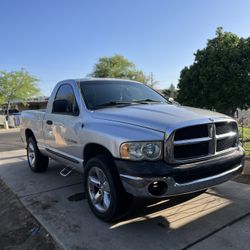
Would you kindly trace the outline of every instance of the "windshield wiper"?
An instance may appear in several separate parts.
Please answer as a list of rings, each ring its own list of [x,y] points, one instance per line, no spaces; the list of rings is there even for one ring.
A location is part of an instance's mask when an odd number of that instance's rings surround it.
[[[162,101],[155,100],[149,99],[144,99],[140,100],[134,100],[130,102],[118,101],[112,101],[105,103],[94,106],[93,109],[105,108],[105,107],[121,105],[126,105],[139,104],[156,103],[162,103]]]
[[[134,100],[133,102],[138,103],[142,103],[142,104],[146,103],[150,103],[148,102],[153,103],[162,103],[162,101],[149,99],[143,99],[141,100]]]
[[[110,102],[109,102],[97,105],[92,108],[95,109],[102,108],[106,107],[120,105],[129,105],[134,103],[135,102],[130,102],[116,101],[112,101]]]

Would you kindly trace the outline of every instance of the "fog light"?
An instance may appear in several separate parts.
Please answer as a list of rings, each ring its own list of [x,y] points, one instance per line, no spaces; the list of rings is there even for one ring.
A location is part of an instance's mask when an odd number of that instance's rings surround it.
[[[160,196],[164,195],[167,191],[168,187],[166,183],[162,181],[155,181],[151,183],[148,188],[149,193],[153,195],[154,196]]]

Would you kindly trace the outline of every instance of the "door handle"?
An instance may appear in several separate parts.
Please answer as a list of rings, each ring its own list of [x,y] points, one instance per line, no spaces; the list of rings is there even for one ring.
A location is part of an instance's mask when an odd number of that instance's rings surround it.
[[[45,122],[49,125],[52,125],[54,123],[50,120],[48,120]]]

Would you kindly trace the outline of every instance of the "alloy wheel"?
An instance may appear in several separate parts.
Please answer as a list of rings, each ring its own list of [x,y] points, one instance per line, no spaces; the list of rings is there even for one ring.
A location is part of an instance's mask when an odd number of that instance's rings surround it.
[[[98,167],[92,167],[89,172],[88,177],[88,190],[91,201],[94,206],[98,211],[103,213],[107,211],[109,209],[111,201],[110,186],[107,178],[104,172]]]

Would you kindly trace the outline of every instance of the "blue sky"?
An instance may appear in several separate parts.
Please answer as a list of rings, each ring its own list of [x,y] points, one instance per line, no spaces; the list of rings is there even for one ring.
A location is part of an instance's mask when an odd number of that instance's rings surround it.
[[[59,80],[84,77],[90,72],[100,56],[111,56],[115,54],[122,54],[134,63],[148,75],[151,71],[159,82],[157,88],[167,88],[172,83],[177,84],[180,72],[183,67],[192,64],[194,58],[193,54],[196,50],[205,46],[207,39],[214,37],[217,26],[222,26],[225,31],[230,31],[242,37],[250,37],[250,0],[244,0],[126,0],[42,0],[38,1],[32,0],[0,0],[0,69],[9,71],[23,68],[40,79],[39,85],[44,95],[49,95],[54,86]]]

